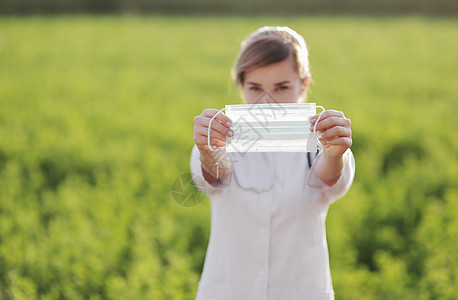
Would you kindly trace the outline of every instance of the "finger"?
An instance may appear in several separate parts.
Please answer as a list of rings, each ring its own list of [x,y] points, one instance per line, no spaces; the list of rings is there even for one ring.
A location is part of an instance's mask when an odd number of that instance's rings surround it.
[[[233,131],[231,131],[227,133],[227,135],[222,134],[222,133],[212,128],[210,130],[210,136],[211,138],[215,138],[226,141],[226,137],[229,137],[233,135],[233,134],[229,133]],[[195,134],[205,136],[203,137],[208,137],[208,128],[207,128],[200,126],[195,130]]]
[[[232,120],[223,113],[221,112],[214,118],[217,120],[222,124],[227,127],[230,127],[232,124]],[[214,109],[204,109],[204,110],[201,115],[211,118],[216,114],[218,113],[218,110]]]
[[[200,127],[196,129],[194,133],[194,140],[195,140],[199,137],[201,137],[205,139],[205,143],[207,143],[208,139],[208,128],[206,128]],[[217,131],[213,129],[211,129],[210,132],[210,140],[219,140],[225,142],[226,140],[226,136]]]
[[[320,133],[318,137],[320,141],[324,141],[329,140],[334,138],[347,137],[351,137],[351,129],[347,127],[337,126],[336,126],[324,131]]]
[[[203,147],[208,146],[208,138],[200,135],[199,136],[195,136],[194,140],[195,144],[199,147]],[[222,140],[210,137],[210,145],[213,146],[222,147],[226,146],[226,142]]]
[[[211,128],[219,132],[224,135],[228,136],[232,136],[233,135],[233,131],[229,128],[220,123],[220,122],[213,120],[210,125],[211,125]],[[197,122],[200,127],[202,127],[206,128],[207,131],[208,129],[209,123],[211,119],[212,118],[204,117],[202,116]]]
[[[327,142],[329,145],[338,146],[343,146],[347,148],[350,148],[352,145],[352,141],[351,137],[338,137],[340,138],[335,138],[327,141]]]
[[[330,117],[336,117],[345,118],[343,112],[334,110],[327,110],[319,114],[317,114],[311,117],[310,120],[310,121],[312,125],[314,125],[319,116],[320,120],[320,121]]]
[[[324,131],[335,126],[349,127],[351,126],[351,122],[350,120],[346,118],[334,117],[329,117],[323,120],[320,119],[316,125],[316,131]],[[315,126],[311,126],[311,131],[313,131]]]

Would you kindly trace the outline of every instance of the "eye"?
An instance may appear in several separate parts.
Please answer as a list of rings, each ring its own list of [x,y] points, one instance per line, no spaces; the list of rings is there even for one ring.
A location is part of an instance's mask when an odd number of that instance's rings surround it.
[[[255,92],[260,91],[262,90],[260,88],[255,86],[251,86],[249,89],[249,90],[253,91],[257,91]]]
[[[282,91],[282,90],[286,90],[290,88],[289,87],[285,85],[281,85],[283,86],[279,86],[275,89]]]

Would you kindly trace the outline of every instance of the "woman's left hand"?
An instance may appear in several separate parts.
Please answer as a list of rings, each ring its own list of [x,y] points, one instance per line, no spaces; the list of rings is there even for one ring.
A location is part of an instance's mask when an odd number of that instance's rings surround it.
[[[350,119],[346,118],[341,111],[327,110],[322,113],[320,118],[316,126],[316,130],[318,134],[318,138],[322,144],[325,154],[330,157],[341,157],[352,144],[352,138],[351,123]],[[314,127],[319,115],[318,114],[310,117],[311,126],[310,130],[313,131]]]

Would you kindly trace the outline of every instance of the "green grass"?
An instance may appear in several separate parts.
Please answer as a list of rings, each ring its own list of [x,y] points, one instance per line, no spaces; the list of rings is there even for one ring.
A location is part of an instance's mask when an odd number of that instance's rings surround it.
[[[306,17],[282,18],[260,17],[67,17],[0,18],[0,290],[4,299],[194,299],[208,240],[210,217],[208,198],[193,209],[180,207],[170,197],[170,187],[176,176],[189,171],[189,156],[193,141],[193,117],[207,107],[219,108],[242,101],[231,83],[230,70],[242,39],[262,25],[288,25],[301,33],[308,43],[313,81],[308,99],[330,109],[342,110],[352,121],[357,172],[354,184],[349,193],[330,208],[327,224],[333,281],[337,299],[453,299],[458,297],[458,249],[455,242],[458,231],[457,200],[458,112],[458,21],[454,19],[404,17]]]

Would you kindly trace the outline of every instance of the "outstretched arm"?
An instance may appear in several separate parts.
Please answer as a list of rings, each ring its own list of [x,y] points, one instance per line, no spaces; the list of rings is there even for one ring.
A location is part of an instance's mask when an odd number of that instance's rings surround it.
[[[194,141],[200,152],[200,156],[203,176],[208,183],[213,183],[229,176],[232,171],[232,163],[224,149],[217,151],[211,151],[208,147],[208,129],[211,118],[219,111],[215,109],[204,109],[202,113],[194,118]],[[210,143],[212,147],[221,147],[226,145],[226,137],[231,137],[233,133],[230,128],[232,121],[227,116],[220,112],[211,122],[210,127]]]
[[[331,186],[337,182],[341,175],[346,162],[344,160],[344,153],[352,146],[352,140],[351,123],[350,119],[346,118],[342,112],[333,110],[328,110],[323,112],[316,126],[318,137],[323,147],[323,153],[320,158],[316,163],[315,170],[316,174],[322,181]],[[311,123],[311,132],[313,128],[318,118],[317,114],[310,119]]]

